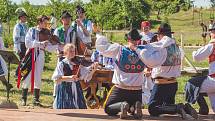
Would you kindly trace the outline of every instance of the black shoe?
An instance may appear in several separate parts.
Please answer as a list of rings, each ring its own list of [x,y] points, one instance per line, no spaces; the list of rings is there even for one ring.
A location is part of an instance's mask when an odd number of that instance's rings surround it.
[[[22,89],[22,95],[21,102],[21,106],[26,106],[27,99],[28,89]]]
[[[120,118],[123,119],[127,118],[128,117],[127,113],[129,109],[129,104],[127,102],[123,102],[121,105],[121,111]]]
[[[34,100],[33,103],[34,106],[43,106],[41,105],[39,100]]]
[[[198,104],[200,108],[199,109],[199,114],[204,115],[208,115],[209,113],[209,108],[205,99],[203,95],[203,94],[200,93],[198,98],[197,101]]]
[[[195,119],[198,119],[198,114],[194,108],[188,103],[186,103],[184,107],[185,112],[190,115]]]
[[[142,119],[143,114],[142,111],[142,103],[138,101],[135,103],[135,107],[134,118],[137,119]]]
[[[187,118],[186,115],[186,113],[184,109],[184,104],[181,103],[177,105],[177,113],[181,115],[181,117],[183,120]]]
[[[209,113],[209,108],[207,107],[200,107],[199,110],[199,114],[204,115],[208,115]]]

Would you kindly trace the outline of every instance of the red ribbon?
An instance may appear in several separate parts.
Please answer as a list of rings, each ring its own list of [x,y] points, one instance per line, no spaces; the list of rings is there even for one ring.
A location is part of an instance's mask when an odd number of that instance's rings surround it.
[[[32,56],[32,66],[31,79],[31,93],[33,93],[34,89],[34,79],[35,65],[35,58],[34,53],[35,55],[34,51],[34,47],[32,50],[31,48]]]
[[[20,66],[21,63],[19,63],[18,70],[18,75],[17,84],[17,88],[20,88],[21,75],[21,71]]]

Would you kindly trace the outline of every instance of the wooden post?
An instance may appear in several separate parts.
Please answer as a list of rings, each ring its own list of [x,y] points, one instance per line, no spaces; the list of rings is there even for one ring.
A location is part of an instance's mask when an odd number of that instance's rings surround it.
[[[183,48],[184,48],[183,41],[183,33],[181,33],[180,38],[181,42],[180,40],[181,48],[181,50],[184,51]],[[184,56],[181,60],[181,70],[183,70],[183,60]],[[185,55],[185,52],[184,53]]]

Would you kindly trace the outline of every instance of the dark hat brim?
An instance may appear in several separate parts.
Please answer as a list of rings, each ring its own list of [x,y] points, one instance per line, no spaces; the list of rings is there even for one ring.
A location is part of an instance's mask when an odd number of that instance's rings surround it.
[[[211,29],[208,30],[210,31],[215,30],[215,28],[211,28]]]
[[[20,13],[18,16],[18,18],[25,16],[27,17],[29,16],[25,13]]]
[[[72,18],[72,16],[70,15],[62,15],[61,18]]]

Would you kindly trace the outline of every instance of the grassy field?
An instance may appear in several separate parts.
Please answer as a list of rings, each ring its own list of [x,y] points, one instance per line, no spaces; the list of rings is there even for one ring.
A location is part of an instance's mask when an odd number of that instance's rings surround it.
[[[182,12],[168,16],[168,20],[169,22],[172,26],[173,31],[175,31],[175,35],[174,35],[177,41],[180,42],[180,35],[183,34],[183,40],[185,44],[202,44],[201,37],[201,29],[199,25],[198,15],[196,14],[195,13],[196,17],[194,21],[194,25],[192,25],[192,11],[190,10],[191,11]],[[42,104],[48,107],[52,106],[53,99],[52,94],[54,82],[51,79],[51,77],[55,68],[57,60],[56,55],[57,54],[52,54],[51,56],[51,60],[47,63],[45,65],[44,71],[42,75],[42,82],[41,97],[40,97]],[[15,70],[17,65],[12,65],[11,67],[12,69],[10,82],[13,84],[14,88],[11,95],[10,99],[15,102],[19,105],[20,104],[21,90],[16,88],[16,82],[14,76]],[[176,102],[184,102],[184,95],[183,97],[184,91],[184,86],[186,81],[192,77],[186,76],[181,76],[178,80],[179,84],[179,88],[177,93]],[[125,33],[108,34],[106,35],[114,42],[125,43],[124,36]],[[0,101],[5,100],[6,98],[6,92],[1,83],[0,85]],[[194,65],[200,67],[207,67],[208,65],[207,59],[206,61],[200,62],[202,63],[193,62]],[[184,49],[185,53],[187,57],[191,60],[192,60],[191,53],[196,49]],[[207,10],[203,10],[204,14],[203,15],[204,21],[208,23],[209,19],[209,13]],[[29,93],[28,100],[28,104],[32,106],[32,97],[31,93]],[[156,31],[156,29],[158,26],[158,24],[154,24],[153,27],[152,31]],[[155,21],[154,16],[150,17],[151,21]],[[184,66],[188,66],[188,64],[184,62]]]

